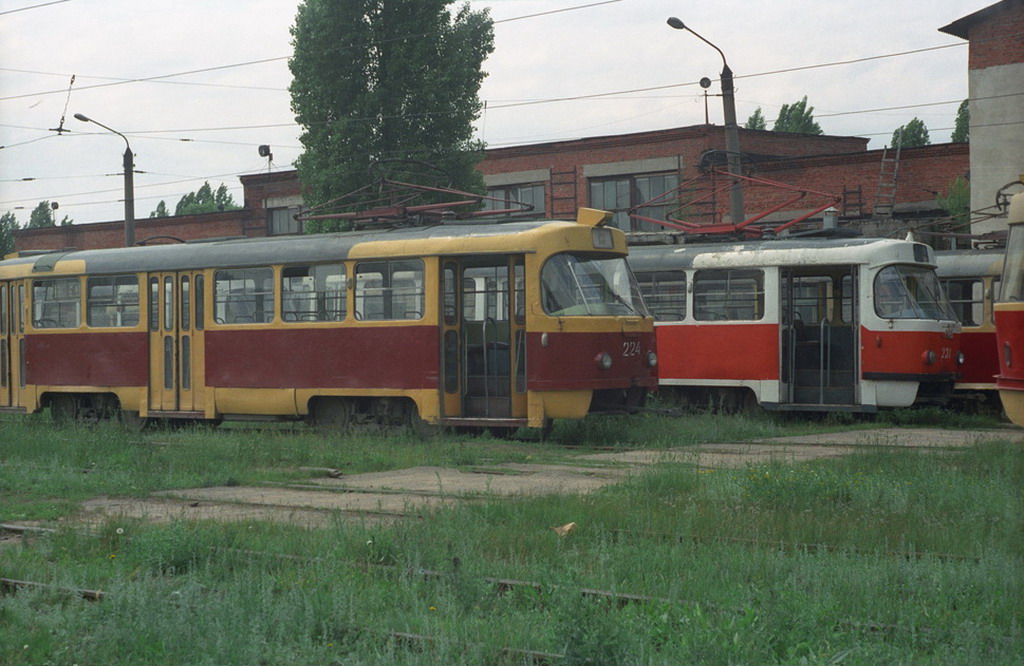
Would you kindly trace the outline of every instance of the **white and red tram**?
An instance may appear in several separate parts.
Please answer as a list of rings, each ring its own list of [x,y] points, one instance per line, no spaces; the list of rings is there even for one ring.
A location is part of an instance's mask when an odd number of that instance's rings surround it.
[[[923,243],[875,238],[793,238],[745,242],[631,247],[629,260],[655,319],[659,362],[659,390],[680,395],[684,399],[729,410],[756,405],[779,410],[872,412],[885,407],[903,407],[932,399],[941,401],[949,395],[963,360],[959,345],[960,327],[935,274],[935,252]]]

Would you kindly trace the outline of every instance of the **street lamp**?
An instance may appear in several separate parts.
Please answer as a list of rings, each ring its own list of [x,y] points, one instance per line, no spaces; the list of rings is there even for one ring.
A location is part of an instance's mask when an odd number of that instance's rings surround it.
[[[118,135],[125,140],[126,148],[123,157],[124,179],[124,215],[125,247],[132,247],[135,243],[134,191],[133,180],[134,167],[133,154],[128,139],[121,133],[103,124],[77,112],[74,116],[79,121],[93,123],[108,131]]]
[[[726,61],[724,53],[715,45],[688,27],[678,17],[671,17],[666,21],[670,27],[679,30],[687,30],[699,39],[714,48],[722,58],[723,68],[720,76],[724,111],[725,131],[728,171],[735,176],[741,175],[741,158],[736,117],[733,81],[733,74]],[[742,185],[740,180],[736,178],[730,191],[730,215],[734,225],[741,223],[745,217],[744,213]]]

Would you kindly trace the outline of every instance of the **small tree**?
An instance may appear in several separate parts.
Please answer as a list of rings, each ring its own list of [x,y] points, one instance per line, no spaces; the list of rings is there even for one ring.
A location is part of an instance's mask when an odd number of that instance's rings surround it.
[[[11,212],[5,212],[0,218],[0,258],[14,251],[15,247],[14,238],[14,233],[19,227],[15,214]]]
[[[177,204],[174,215],[192,215],[230,210],[236,210],[241,207],[234,202],[232,195],[228,191],[226,185],[222,184],[214,193],[208,181],[195,192],[190,193],[182,197]],[[156,210],[160,211],[160,204]]]
[[[813,113],[814,107],[807,107],[807,95],[799,101],[792,104],[784,104],[781,108],[773,127],[773,131],[817,135],[823,134],[821,127],[813,120]]]
[[[965,99],[958,108],[956,116],[954,129],[951,136],[951,142],[962,142],[969,143],[969,111],[968,100]]]
[[[968,180],[962,177],[958,177],[951,182],[946,196],[936,196],[936,202],[950,217],[952,223],[956,226],[962,226],[970,221],[970,184]]]
[[[744,126],[746,129],[757,130],[765,130],[767,127],[766,120],[760,107],[758,107],[753,114],[749,117]]]
[[[168,217],[170,214],[167,208],[165,201],[161,200],[158,204],[155,210],[150,213],[149,218],[155,218]]]
[[[56,224],[54,212],[57,206],[48,201],[41,201],[30,214],[30,218],[26,228],[32,229],[53,227],[58,225]],[[69,217],[64,216],[60,223],[60,226],[70,226],[73,222]]]
[[[928,131],[923,121],[915,117],[907,124],[896,129],[893,134],[891,144],[894,147],[898,146],[905,147],[919,147],[931,144]]]

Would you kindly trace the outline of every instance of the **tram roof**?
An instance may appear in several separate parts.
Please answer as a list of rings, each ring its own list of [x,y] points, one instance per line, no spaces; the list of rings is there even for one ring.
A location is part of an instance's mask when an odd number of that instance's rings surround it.
[[[496,240],[502,237],[514,237],[548,227],[566,229],[579,227],[575,222],[555,220],[475,224],[443,224],[427,227],[408,227],[385,230],[343,232],[324,234],[204,241],[134,247],[67,251],[21,256],[0,262],[0,267],[30,264],[34,273],[53,271],[59,262],[79,262],[77,271],[88,273],[150,272],[290,263],[336,262],[351,258],[359,246],[366,246],[358,254],[359,258],[398,256],[438,253],[426,249],[431,241],[453,240],[452,247],[445,250],[455,254],[486,251],[492,247],[494,251],[510,251],[510,245]],[[517,244],[511,251],[526,251],[527,247]]]
[[[915,256],[914,246],[927,248],[928,263],[935,265],[935,252],[923,244],[895,239],[858,237],[837,239],[816,238],[794,239],[777,239],[730,243],[709,243],[630,247],[629,263],[636,270],[773,266],[859,264],[871,265],[886,262],[922,263]]]
[[[967,249],[963,250],[949,250],[936,252],[937,272],[941,278],[990,276],[998,276],[1002,270],[1005,251],[1001,249]]]

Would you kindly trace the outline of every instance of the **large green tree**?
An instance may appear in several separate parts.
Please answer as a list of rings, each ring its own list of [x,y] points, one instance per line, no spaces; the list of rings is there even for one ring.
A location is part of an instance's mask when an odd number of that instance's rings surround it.
[[[783,104],[772,129],[773,131],[817,135],[823,134],[822,129],[813,118],[814,107],[807,107],[807,95],[801,100],[792,104]]]
[[[483,179],[475,167],[482,157],[483,144],[472,139],[473,123],[482,109],[478,91],[484,76],[482,62],[493,50],[493,26],[487,10],[474,11],[467,4],[453,10],[451,0],[304,0],[299,6],[292,32],[294,53],[290,62],[292,107],[302,128],[303,153],[296,162],[307,205],[319,205],[370,185],[380,176],[428,185],[449,185],[457,189],[484,192]],[[388,173],[387,164],[428,163],[448,177],[438,179],[437,173]],[[312,230],[331,230],[341,227],[335,223],[316,224]]]
[[[951,142],[969,142],[969,111],[968,100],[964,99],[958,108],[955,120],[954,129],[951,136]]]
[[[15,214],[11,212],[5,212],[0,218],[0,258],[9,253],[14,252],[14,233],[19,227]]]
[[[905,125],[901,126],[894,131],[891,142],[892,147],[900,146],[903,147],[918,147],[932,144],[931,143],[928,131],[924,122],[916,117]]]

